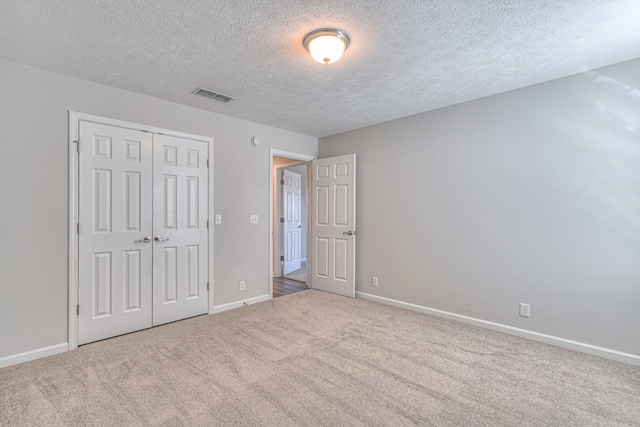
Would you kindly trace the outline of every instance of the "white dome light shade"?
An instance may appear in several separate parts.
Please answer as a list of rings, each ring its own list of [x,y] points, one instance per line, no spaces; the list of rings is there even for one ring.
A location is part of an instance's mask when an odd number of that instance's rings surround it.
[[[310,41],[309,46],[309,50],[313,59],[320,63],[329,64],[335,62],[341,58],[346,48],[346,44],[343,40],[330,35],[323,36],[320,36]]]
[[[313,59],[320,63],[326,64],[330,64],[339,60],[350,43],[350,38],[344,31],[333,29],[319,29],[311,32],[305,37],[303,43],[306,49],[310,52]]]

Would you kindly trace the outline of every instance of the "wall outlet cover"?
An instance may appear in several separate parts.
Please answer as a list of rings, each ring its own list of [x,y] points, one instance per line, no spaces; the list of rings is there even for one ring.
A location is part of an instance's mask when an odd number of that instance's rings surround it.
[[[530,317],[530,304],[520,303],[520,316],[528,318]]]

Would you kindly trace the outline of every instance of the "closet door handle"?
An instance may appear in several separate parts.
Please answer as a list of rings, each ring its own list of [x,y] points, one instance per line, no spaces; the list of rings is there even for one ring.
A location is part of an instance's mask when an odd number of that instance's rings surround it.
[[[166,242],[170,240],[169,238],[164,238],[160,236],[155,236],[154,240],[157,242]]]
[[[144,238],[136,242],[143,243],[148,243],[152,242],[152,241],[151,237],[147,236],[144,237]]]

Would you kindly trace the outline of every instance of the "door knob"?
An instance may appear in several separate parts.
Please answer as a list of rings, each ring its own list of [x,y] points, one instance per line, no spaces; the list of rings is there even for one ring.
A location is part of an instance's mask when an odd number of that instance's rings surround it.
[[[143,243],[150,243],[152,241],[151,237],[147,236],[144,237],[144,238],[138,241],[138,242]]]
[[[341,233],[344,235],[347,235],[352,236],[350,235],[355,235],[355,231],[350,231],[352,230],[345,232]]]
[[[169,238],[164,238],[160,236],[155,236],[154,240],[157,242],[165,242],[169,241]]]

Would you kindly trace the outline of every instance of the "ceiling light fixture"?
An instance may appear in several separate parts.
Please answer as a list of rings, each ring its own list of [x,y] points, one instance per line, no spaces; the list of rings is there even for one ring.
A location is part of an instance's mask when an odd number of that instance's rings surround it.
[[[310,32],[304,37],[303,44],[305,48],[309,51],[314,60],[320,63],[329,64],[336,62],[341,58],[344,52],[349,46],[351,41],[349,36],[345,31],[332,28],[322,28]]]

